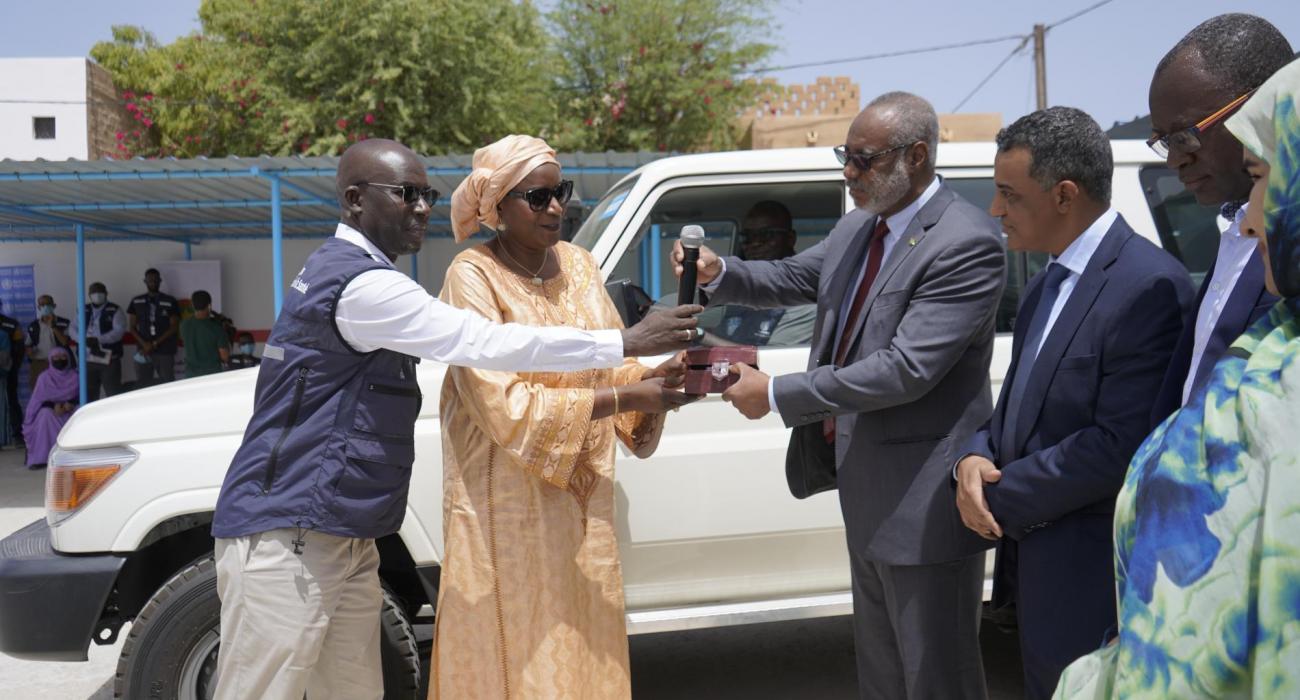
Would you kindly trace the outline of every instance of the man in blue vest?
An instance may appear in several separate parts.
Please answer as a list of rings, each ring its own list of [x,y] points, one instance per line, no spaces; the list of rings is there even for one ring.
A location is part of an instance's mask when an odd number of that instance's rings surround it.
[[[121,362],[123,354],[122,340],[127,328],[126,314],[120,306],[108,300],[106,286],[101,282],[93,282],[88,289],[89,304],[85,309],[86,324],[87,394],[89,402],[100,398],[101,388],[107,397],[119,393],[121,384]],[[72,337],[77,341],[77,330],[74,326],[71,330]]]
[[[162,277],[158,270],[151,268],[145,271],[146,293],[132,298],[128,305],[129,326],[137,341],[136,364],[137,386],[144,387],[173,381],[175,377],[175,361],[181,309],[175,297],[160,291]]]
[[[335,235],[312,254],[292,283],[263,351],[252,418],[222,486],[213,521],[218,588],[222,604],[217,698],[380,698],[383,693],[379,643],[382,599],[375,539],[396,532],[403,519],[414,451],[414,426],[422,401],[415,370],[420,358],[487,369],[518,371],[565,371],[618,366],[625,356],[655,354],[681,348],[695,338],[696,305],[652,315],[632,329],[592,331],[493,324],[474,313],[444,305],[393,265],[398,256],[419,251],[437,193],[429,187],[424,163],[406,147],[390,140],[370,139],[351,146],[339,161],[336,187],[342,218]],[[687,402],[683,394],[664,387],[661,380],[619,395],[644,410],[661,410]]]

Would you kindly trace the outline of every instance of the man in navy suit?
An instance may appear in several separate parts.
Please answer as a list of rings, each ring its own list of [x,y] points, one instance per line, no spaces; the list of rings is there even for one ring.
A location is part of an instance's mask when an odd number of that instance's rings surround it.
[[[1200,204],[1221,207],[1219,222],[1221,234],[1215,260],[1206,275],[1196,299],[1195,308],[1177,344],[1151,415],[1150,424],[1153,428],[1185,403],[1230,345],[1278,300],[1264,289],[1264,267],[1254,241],[1239,231],[1252,182],[1242,167],[1242,146],[1222,123],[1251,92],[1292,59],[1292,48],[1282,34],[1265,19],[1246,14],[1234,13],[1217,16],[1196,27],[1165,55],[1156,69],[1148,94],[1154,133],[1148,144],[1161,155]]]
[[[1015,328],[1012,363],[991,420],[971,439],[956,467],[957,501],[964,525],[997,545],[993,606],[1016,604],[1027,698],[1049,698],[1065,665],[1097,647],[1116,618],[1112,555],[1112,512],[1129,460],[1147,433],[1149,411],[1194,295],[1190,277],[1177,260],[1137,234],[1109,204],[1113,163],[1108,138],[1087,114],[1074,108],[1055,107],[1024,116],[998,134],[994,177],[997,191],[989,212],[1000,219],[1010,249],[1051,253],[1051,263],[1027,285]]]

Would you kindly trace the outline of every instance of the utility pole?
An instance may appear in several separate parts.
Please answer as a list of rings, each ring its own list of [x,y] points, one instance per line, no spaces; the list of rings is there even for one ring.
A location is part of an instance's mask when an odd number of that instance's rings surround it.
[[[1035,71],[1036,75],[1037,101],[1037,109],[1041,110],[1047,108],[1047,92],[1045,58],[1045,33],[1046,29],[1043,24],[1036,24],[1033,31]]]

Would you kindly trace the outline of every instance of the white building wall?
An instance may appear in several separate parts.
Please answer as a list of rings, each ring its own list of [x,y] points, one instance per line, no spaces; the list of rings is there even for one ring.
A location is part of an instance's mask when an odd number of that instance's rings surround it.
[[[88,140],[86,94],[86,58],[0,58],[0,98],[7,102],[0,102],[0,159],[31,160],[39,158],[50,160],[83,159],[88,157]],[[55,117],[56,138],[51,140],[36,140],[33,128],[33,117]]]
[[[193,260],[221,260],[223,297],[217,309],[232,318],[239,330],[269,331],[274,321],[274,303],[271,243],[269,239],[254,240],[205,241],[192,245]],[[86,283],[103,282],[107,287],[110,300],[125,306],[133,296],[144,292],[143,271],[154,264],[163,261],[184,259],[184,244],[169,242],[108,241],[86,243]],[[34,268],[36,294],[50,294],[56,301],[58,314],[75,320],[76,298],[76,248],[74,243],[18,243],[0,242],[0,266],[32,264]],[[428,238],[419,259],[419,281],[434,296],[440,291],[446,268],[456,253],[473,243],[457,246],[450,238]],[[308,255],[323,242],[324,238],[287,240],[284,244],[284,282],[286,287],[301,268]],[[412,271],[410,257],[398,259],[397,268],[408,274]],[[124,371],[130,373],[129,363],[124,363]]]

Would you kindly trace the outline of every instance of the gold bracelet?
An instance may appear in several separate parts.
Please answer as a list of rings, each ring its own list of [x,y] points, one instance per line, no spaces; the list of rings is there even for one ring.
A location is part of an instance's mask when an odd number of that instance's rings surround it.
[[[617,416],[619,412],[619,398],[617,390],[617,386],[612,388],[613,396],[613,411],[612,416]]]

